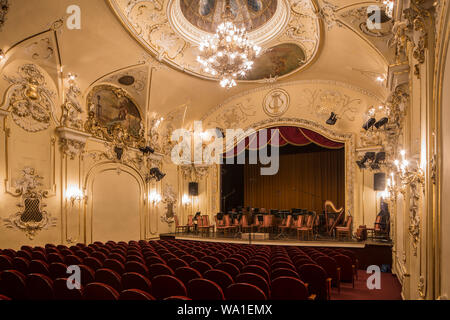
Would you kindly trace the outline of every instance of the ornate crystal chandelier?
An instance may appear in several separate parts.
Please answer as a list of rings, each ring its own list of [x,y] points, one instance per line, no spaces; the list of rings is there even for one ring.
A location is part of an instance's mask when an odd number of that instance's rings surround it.
[[[228,89],[236,85],[236,79],[239,77],[244,77],[251,68],[253,64],[253,60],[257,57],[262,49],[248,40],[248,36],[245,28],[239,28],[232,23],[233,18],[230,5],[230,0],[227,0],[223,17],[226,20],[219,25],[214,36],[209,36],[203,40],[199,47],[200,53],[197,58],[203,69],[207,73],[219,78],[221,86]]]

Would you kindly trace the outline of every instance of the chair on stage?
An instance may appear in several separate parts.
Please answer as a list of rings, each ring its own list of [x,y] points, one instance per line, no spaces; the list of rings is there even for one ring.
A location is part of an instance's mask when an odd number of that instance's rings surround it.
[[[288,236],[289,232],[291,229],[292,223],[293,225],[293,220],[292,215],[288,215],[283,224],[278,227],[280,235],[281,236]]]
[[[207,215],[202,215],[199,221],[198,229],[201,235],[209,236],[210,231],[212,229],[214,233],[214,225],[211,225],[209,221],[209,216]]]
[[[195,231],[195,227],[193,219],[193,215],[188,215],[188,221],[187,228],[187,232]]]
[[[272,233],[274,228],[274,223],[273,225],[274,219],[274,215],[270,214],[271,215],[264,215],[263,217],[263,221],[262,225],[259,226],[258,231],[261,232],[268,233]]]
[[[313,230],[315,218],[316,217],[315,213],[313,214],[309,214],[307,218],[306,219],[306,223],[305,225],[301,227],[297,227],[297,239],[300,239],[300,234],[303,241],[305,239],[305,235],[308,240],[312,240],[313,236]]]
[[[251,231],[252,227],[248,222],[247,215],[243,215],[241,219],[241,230],[243,233],[247,233],[247,232]]]
[[[377,215],[376,220],[374,224],[374,228],[366,228],[367,232],[370,233],[371,238],[374,239],[382,239],[389,240],[390,226],[389,217],[386,222],[382,222],[383,218],[381,215]]]
[[[179,220],[177,215],[174,215],[175,225],[175,233],[177,233],[181,231],[183,233],[187,231],[188,227],[188,225],[181,225],[179,224]]]
[[[225,215],[224,214],[223,220],[225,221],[224,225],[218,226],[216,226],[216,228],[217,232],[221,232],[225,235],[226,235],[230,232],[232,232],[236,229],[235,227],[231,225],[231,219],[229,214]]]
[[[336,236],[338,240],[340,239],[342,235],[346,237],[349,241],[351,239],[352,229],[352,216],[348,216],[346,221],[345,225],[340,227],[336,227]]]

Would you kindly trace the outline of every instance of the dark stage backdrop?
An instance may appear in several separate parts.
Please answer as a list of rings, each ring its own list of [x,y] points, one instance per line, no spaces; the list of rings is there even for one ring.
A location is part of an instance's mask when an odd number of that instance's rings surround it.
[[[337,149],[326,149],[313,145],[309,147],[296,147],[292,146],[280,148],[280,165],[278,173],[272,176],[260,176],[260,165],[243,165],[244,177],[244,202],[245,206],[257,207],[269,209],[282,209],[289,210],[293,208],[300,208],[322,212],[324,200],[331,200],[338,208],[345,205],[345,148]]]

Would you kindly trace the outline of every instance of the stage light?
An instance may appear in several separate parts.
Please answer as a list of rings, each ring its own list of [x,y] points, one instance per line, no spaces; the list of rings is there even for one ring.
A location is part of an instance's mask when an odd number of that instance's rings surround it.
[[[375,161],[377,163],[379,163],[385,160],[386,155],[384,151],[383,152],[379,152],[376,154]]]
[[[363,126],[363,127],[366,131],[368,130],[375,124],[376,120],[375,118],[371,117]]]
[[[146,147],[139,147],[139,149],[145,156],[145,154],[154,153],[155,150],[149,146],[144,146]]]
[[[384,117],[382,118],[375,123],[374,126],[378,129],[383,126],[387,124],[388,122],[388,118],[386,117]]]
[[[375,160],[375,152],[366,152],[364,158],[365,156],[368,160],[373,161]]]
[[[147,179],[148,180],[152,179],[152,178],[158,181],[162,180],[165,176],[166,174],[161,172],[158,167],[155,167],[150,169],[149,176]]]
[[[333,112],[331,112],[331,114],[327,121],[326,120],[326,124],[331,125],[335,125],[335,124],[337,120],[337,115]]]

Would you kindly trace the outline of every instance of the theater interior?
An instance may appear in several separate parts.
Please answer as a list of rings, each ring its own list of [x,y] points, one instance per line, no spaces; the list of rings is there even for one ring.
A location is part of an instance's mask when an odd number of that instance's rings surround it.
[[[174,302],[264,300],[448,300],[450,292],[450,187],[450,125],[449,0],[419,0],[0,0],[0,301],[23,300],[170,300]]]

